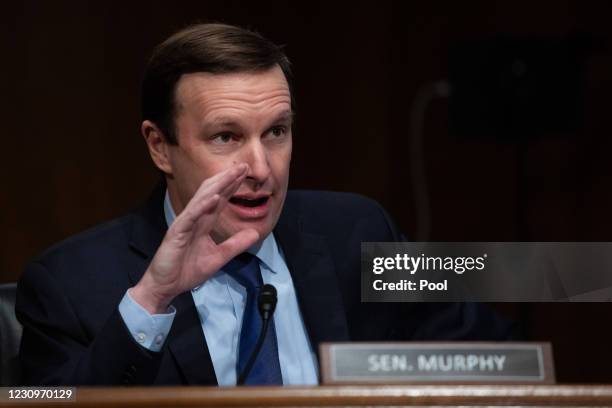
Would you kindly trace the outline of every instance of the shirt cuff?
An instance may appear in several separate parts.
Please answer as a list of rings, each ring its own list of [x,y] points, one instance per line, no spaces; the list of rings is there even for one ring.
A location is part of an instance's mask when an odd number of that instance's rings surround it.
[[[149,350],[155,352],[160,351],[169,332],[176,314],[176,309],[171,305],[165,314],[158,314],[152,315],[131,297],[128,290],[125,294],[119,305],[119,311],[125,324],[137,343]]]

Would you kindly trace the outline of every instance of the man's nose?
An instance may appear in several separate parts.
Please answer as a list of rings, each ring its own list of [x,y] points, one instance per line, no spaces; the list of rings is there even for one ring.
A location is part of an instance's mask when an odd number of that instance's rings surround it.
[[[247,180],[251,180],[257,183],[263,183],[269,177],[271,170],[269,164],[267,150],[260,140],[253,140],[245,146],[245,150],[243,158],[244,162],[248,163],[250,168],[247,176]]]

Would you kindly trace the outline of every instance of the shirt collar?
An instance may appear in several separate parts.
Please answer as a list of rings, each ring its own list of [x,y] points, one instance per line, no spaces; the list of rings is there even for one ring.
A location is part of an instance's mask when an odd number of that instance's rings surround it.
[[[276,273],[280,267],[279,263],[282,259],[274,235],[270,232],[263,241],[260,241],[247,249],[247,252],[255,256],[273,272]],[[167,226],[170,226],[175,220],[176,216],[169,197],[168,191],[166,190],[164,201],[164,213]]]

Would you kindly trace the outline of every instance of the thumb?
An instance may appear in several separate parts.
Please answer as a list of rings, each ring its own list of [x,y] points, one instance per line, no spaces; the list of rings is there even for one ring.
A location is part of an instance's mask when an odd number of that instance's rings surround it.
[[[240,254],[253,245],[260,239],[260,234],[255,229],[249,228],[247,229],[241,230],[218,245],[218,248],[223,258],[228,261]]]

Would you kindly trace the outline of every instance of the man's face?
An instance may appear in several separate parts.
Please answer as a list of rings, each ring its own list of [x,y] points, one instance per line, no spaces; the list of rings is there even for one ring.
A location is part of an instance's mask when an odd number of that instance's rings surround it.
[[[173,207],[178,213],[185,207],[203,181],[235,164],[246,163],[250,166],[247,177],[221,213],[211,235],[216,242],[221,242],[242,229],[253,228],[258,231],[262,239],[272,231],[280,215],[287,191],[292,145],[292,117],[290,91],[282,70],[278,66],[266,71],[225,74],[195,73],[183,75],[179,81],[176,90],[176,115],[175,120],[178,145],[168,147],[168,156],[172,171],[168,178],[168,188]]]

